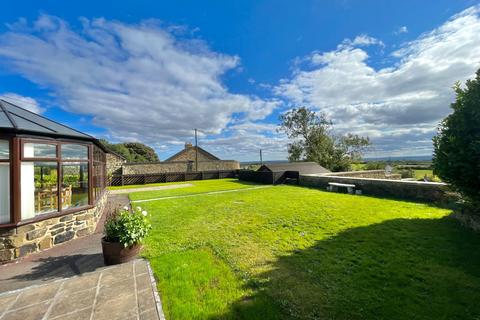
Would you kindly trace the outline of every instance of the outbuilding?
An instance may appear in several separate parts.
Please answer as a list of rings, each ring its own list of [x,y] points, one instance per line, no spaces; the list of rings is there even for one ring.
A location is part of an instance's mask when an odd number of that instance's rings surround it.
[[[92,233],[102,213],[106,200],[106,151],[100,142],[93,137],[29,111],[11,103],[0,99],[0,263],[22,257],[32,252],[43,250],[72,239]]]

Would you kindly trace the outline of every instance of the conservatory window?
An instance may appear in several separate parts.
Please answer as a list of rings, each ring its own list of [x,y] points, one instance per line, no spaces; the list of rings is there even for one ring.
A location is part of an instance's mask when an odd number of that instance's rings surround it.
[[[61,154],[62,160],[66,160],[66,159],[70,160],[74,159],[75,160],[88,160],[88,147],[84,145],[74,144],[64,144],[62,145],[61,146]]]
[[[22,220],[29,219],[41,214],[58,211],[59,194],[58,185],[58,167],[57,162],[22,162],[21,167],[21,216]]]
[[[10,223],[10,167],[9,160],[10,156],[9,147],[9,140],[0,140],[0,223]]]
[[[62,209],[67,209],[73,207],[79,207],[88,205],[89,201],[88,162],[64,162],[62,165],[62,175],[63,179],[62,184]]]
[[[57,156],[56,152],[57,148],[55,144],[35,143],[25,143],[24,146],[23,150],[23,154],[24,158],[57,158]]]

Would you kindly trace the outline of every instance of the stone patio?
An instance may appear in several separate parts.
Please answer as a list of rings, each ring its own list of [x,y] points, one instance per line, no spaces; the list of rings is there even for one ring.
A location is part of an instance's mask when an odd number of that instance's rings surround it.
[[[32,254],[18,261],[0,266],[0,320],[18,319],[22,320],[39,319],[91,319],[107,320],[126,319],[164,319],[160,301],[153,276],[147,260],[139,259],[129,263],[110,267],[104,266],[100,239],[103,235],[103,224],[104,214],[94,234],[73,240],[42,252]],[[109,195],[106,213],[120,206],[128,205],[129,201],[127,195]]]
[[[54,281],[47,284],[34,286],[0,294],[0,320],[59,319],[96,319],[100,320],[107,319],[163,319],[160,302],[153,277],[147,261],[139,259],[132,262],[116,266],[104,268],[78,276]]]

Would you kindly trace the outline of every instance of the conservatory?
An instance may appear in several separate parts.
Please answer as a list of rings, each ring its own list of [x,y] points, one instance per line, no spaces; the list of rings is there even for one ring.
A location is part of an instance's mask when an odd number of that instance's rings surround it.
[[[102,212],[105,200],[106,177],[105,173],[106,159],[105,150],[98,140],[90,136],[26,110],[7,101],[0,100],[0,262],[11,260],[93,232]]]

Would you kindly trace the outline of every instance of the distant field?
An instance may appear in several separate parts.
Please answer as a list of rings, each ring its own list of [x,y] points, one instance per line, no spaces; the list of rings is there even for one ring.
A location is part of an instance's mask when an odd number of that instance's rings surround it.
[[[261,189],[230,179],[199,181],[192,187],[132,194],[130,199],[143,199],[176,195],[189,197],[169,199],[140,203],[151,215],[153,229],[145,244],[144,256],[149,259],[154,270],[167,319],[415,319],[480,319],[480,305],[477,300],[480,289],[480,235],[465,229],[455,220],[449,217],[450,211],[427,204],[326,192],[314,189],[283,185]],[[210,195],[204,192],[236,189],[241,191]]]
[[[414,170],[415,178],[417,180],[421,180],[423,179],[425,175],[430,178],[431,178],[432,181],[441,181],[437,176],[433,174],[433,170],[427,170],[421,169],[419,170]]]

